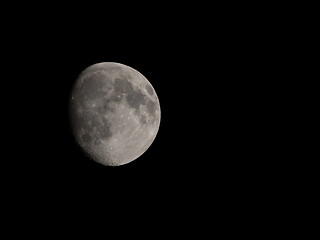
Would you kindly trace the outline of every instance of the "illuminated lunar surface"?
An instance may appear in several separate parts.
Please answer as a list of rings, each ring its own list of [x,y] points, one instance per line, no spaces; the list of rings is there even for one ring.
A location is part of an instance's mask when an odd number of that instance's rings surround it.
[[[105,62],[92,65],[87,68],[80,74],[73,87],[70,98],[69,113],[73,134],[76,141],[88,156],[95,161],[104,165],[115,166],[126,164],[136,159],[140,156],[150,147],[156,136],[159,128],[160,120],[160,107],[158,98],[156,93],[149,81],[140,73],[136,70],[123,64],[110,62]]]

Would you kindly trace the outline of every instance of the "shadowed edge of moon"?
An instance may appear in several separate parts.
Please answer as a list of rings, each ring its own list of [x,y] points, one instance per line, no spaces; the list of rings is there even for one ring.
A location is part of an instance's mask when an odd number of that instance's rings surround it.
[[[126,164],[136,159],[144,153],[151,145],[155,138],[159,128],[161,115],[159,101],[149,81],[140,73],[132,69],[143,78],[145,90],[150,96],[142,92],[142,88],[133,85],[132,81],[134,81],[136,76],[131,76],[130,81],[123,77],[116,77],[113,84],[106,74],[109,70],[106,65],[98,67],[98,71],[103,69],[104,73],[99,75],[96,70],[92,73],[91,69],[95,68],[95,65],[92,66],[83,71],[81,75],[86,75],[86,78],[82,79],[82,84],[77,84],[78,88],[73,89],[72,94],[74,102],[72,104],[71,111],[74,134],[78,143],[87,155],[94,160],[104,165],[113,166]],[[139,156],[129,160],[115,163],[108,154],[106,150],[101,157],[101,150],[97,151],[101,145],[101,140],[107,142],[115,135],[112,132],[114,122],[110,122],[101,116],[107,113],[113,113],[115,107],[125,102],[131,109],[135,109],[134,113],[139,118],[140,126],[144,126],[147,122],[147,120],[153,117],[153,136],[148,146],[141,150]],[[107,92],[101,91],[109,81],[110,82],[109,91],[111,88],[114,92],[106,98]],[[89,100],[97,104],[92,108],[86,107]],[[131,68],[120,63],[121,67],[117,66],[113,69]],[[141,107],[145,108],[147,113],[141,114]],[[81,81],[79,77],[76,82]],[[83,107],[83,111],[78,111]]]

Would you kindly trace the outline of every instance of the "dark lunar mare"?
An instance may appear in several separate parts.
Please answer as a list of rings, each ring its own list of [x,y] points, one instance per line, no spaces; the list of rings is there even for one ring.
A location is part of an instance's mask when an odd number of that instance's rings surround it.
[[[136,91],[134,91],[128,94],[126,97],[127,102],[129,106],[137,110],[139,110],[140,105],[142,105],[146,103],[146,99],[144,95],[142,94],[140,90]]]
[[[122,94],[122,93],[126,94],[132,92],[133,90],[133,88],[130,82],[123,78],[116,78],[114,81],[114,87],[116,92]]]
[[[139,107],[147,102],[145,95],[138,89],[134,89],[132,85],[129,81],[124,78],[116,78],[114,83],[115,85],[115,89],[116,93],[123,94],[126,96],[126,100],[129,106],[137,111],[139,110]]]
[[[123,93],[126,97],[126,101],[130,107],[135,109],[135,113],[139,115],[139,109],[141,105],[145,105],[148,113],[155,120],[156,103],[151,100],[144,95],[139,89],[134,89],[131,83],[125,78],[116,78],[114,83],[115,85],[115,92],[120,94],[121,98],[116,100],[121,102]],[[151,96],[154,92],[151,86],[147,85],[146,84],[146,89]],[[140,117],[140,122],[141,124],[145,124],[147,122],[145,117],[143,116],[144,117]]]

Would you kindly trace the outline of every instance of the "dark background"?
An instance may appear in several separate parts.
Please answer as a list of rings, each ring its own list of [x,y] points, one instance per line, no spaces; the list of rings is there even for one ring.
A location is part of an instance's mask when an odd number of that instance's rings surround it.
[[[152,226],[154,221],[164,218],[168,228],[175,228],[177,222],[190,226],[200,221],[204,227],[211,222],[203,220],[219,214],[220,223],[226,221],[231,214],[238,222],[246,210],[268,198],[259,190],[266,189],[267,180],[263,178],[271,162],[266,162],[269,150],[261,136],[269,129],[265,121],[270,117],[259,110],[267,104],[261,98],[271,81],[266,82],[269,68],[274,67],[267,56],[271,55],[273,40],[266,32],[268,30],[264,21],[256,21],[260,11],[247,15],[237,10],[237,6],[229,6],[223,9],[184,5],[184,7],[153,7],[149,10],[131,11],[129,5],[126,12],[122,8],[91,6],[93,9],[79,9],[60,7],[55,8],[43,6],[46,10],[30,16],[16,18],[10,26],[6,25],[2,48],[6,64],[3,69],[8,79],[3,101],[9,127],[3,131],[9,135],[3,165],[4,187],[8,192],[8,206],[14,205],[18,215],[35,215],[40,219],[46,219],[50,216],[58,217],[60,222],[76,222],[83,218],[92,223],[111,223],[136,222],[139,217]],[[141,157],[129,164],[118,167],[105,167],[88,159],[74,142],[68,120],[68,100],[72,84],[83,69],[96,62],[120,62],[134,68],[144,75],[154,87],[160,101],[161,113],[160,129],[152,145]]]

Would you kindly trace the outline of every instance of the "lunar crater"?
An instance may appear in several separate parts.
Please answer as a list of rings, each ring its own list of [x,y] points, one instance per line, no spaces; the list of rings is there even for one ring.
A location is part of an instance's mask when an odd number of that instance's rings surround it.
[[[145,86],[147,92],[151,95],[153,95],[153,90],[151,86],[147,85],[146,84],[146,88]]]
[[[156,105],[153,101],[149,100],[146,105],[147,110],[150,115],[153,116],[155,115]]]
[[[72,98],[70,105],[70,118],[72,125],[75,138],[82,149],[94,160],[105,165],[113,166],[126,164],[134,160],[144,153],[152,143],[156,135],[159,128],[160,118],[160,106],[156,94],[151,85],[146,78],[137,71],[127,66],[116,63],[100,63],[92,66],[83,71],[77,80],[71,94]]]

